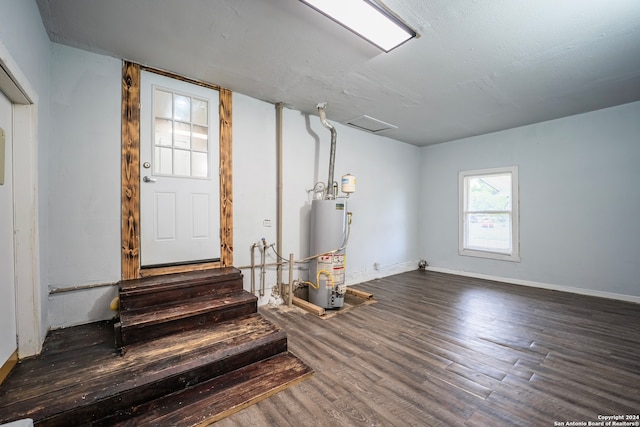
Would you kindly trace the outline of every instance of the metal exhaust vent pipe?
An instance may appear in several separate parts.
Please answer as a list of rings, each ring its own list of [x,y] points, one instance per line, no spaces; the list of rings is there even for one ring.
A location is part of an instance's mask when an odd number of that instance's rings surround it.
[[[327,102],[316,105],[319,113],[320,119],[323,126],[330,130],[331,134],[331,141],[330,156],[329,167],[328,180],[326,190],[325,198],[330,199],[335,198],[335,194],[333,188],[334,180],[334,176],[335,154],[336,148],[337,132],[334,127],[328,121],[327,122],[325,108],[326,110]]]

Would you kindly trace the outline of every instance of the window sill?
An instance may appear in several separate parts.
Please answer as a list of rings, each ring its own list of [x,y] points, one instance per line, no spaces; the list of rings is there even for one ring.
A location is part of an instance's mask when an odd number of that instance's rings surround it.
[[[517,254],[510,254],[495,252],[485,251],[466,249],[459,250],[459,255],[497,260],[503,261],[516,262],[520,262],[520,256]]]

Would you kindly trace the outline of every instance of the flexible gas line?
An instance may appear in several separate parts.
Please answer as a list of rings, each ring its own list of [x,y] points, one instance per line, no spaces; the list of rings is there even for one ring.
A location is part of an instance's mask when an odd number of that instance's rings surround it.
[[[320,287],[320,286],[312,282],[306,281],[297,280],[293,282],[296,282],[300,284],[305,284],[310,286],[314,288],[315,289],[319,289]]]
[[[319,270],[317,274],[316,281],[318,282],[317,286],[319,286],[315,289],[318,289],[320,286],[320,275],[322,274],[326,274],[328,277],[331,283],[331,288],[334,288],[334,280],[331,273],[329,271],[325,270]]]

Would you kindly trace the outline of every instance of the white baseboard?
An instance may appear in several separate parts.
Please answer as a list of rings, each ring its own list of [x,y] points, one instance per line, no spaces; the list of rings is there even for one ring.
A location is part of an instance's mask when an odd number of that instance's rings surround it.
[[[577,294],[625,301],[640,304],[640,297],[636,296],[601,291],[574,287],[558,285],[519,279],[508,278],[477,273],[447,269],[443,268],[428,266],[426,270],[443,273],[470,277],[506,283],[552,290]]]

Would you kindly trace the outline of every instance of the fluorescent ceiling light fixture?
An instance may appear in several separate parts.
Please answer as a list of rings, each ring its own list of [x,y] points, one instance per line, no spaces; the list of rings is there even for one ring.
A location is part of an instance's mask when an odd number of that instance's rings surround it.
[[[300,0],[318,11],[386,52],[390,51],[408,40],[417,36],[416,32],[380,6],[369,0]]]

